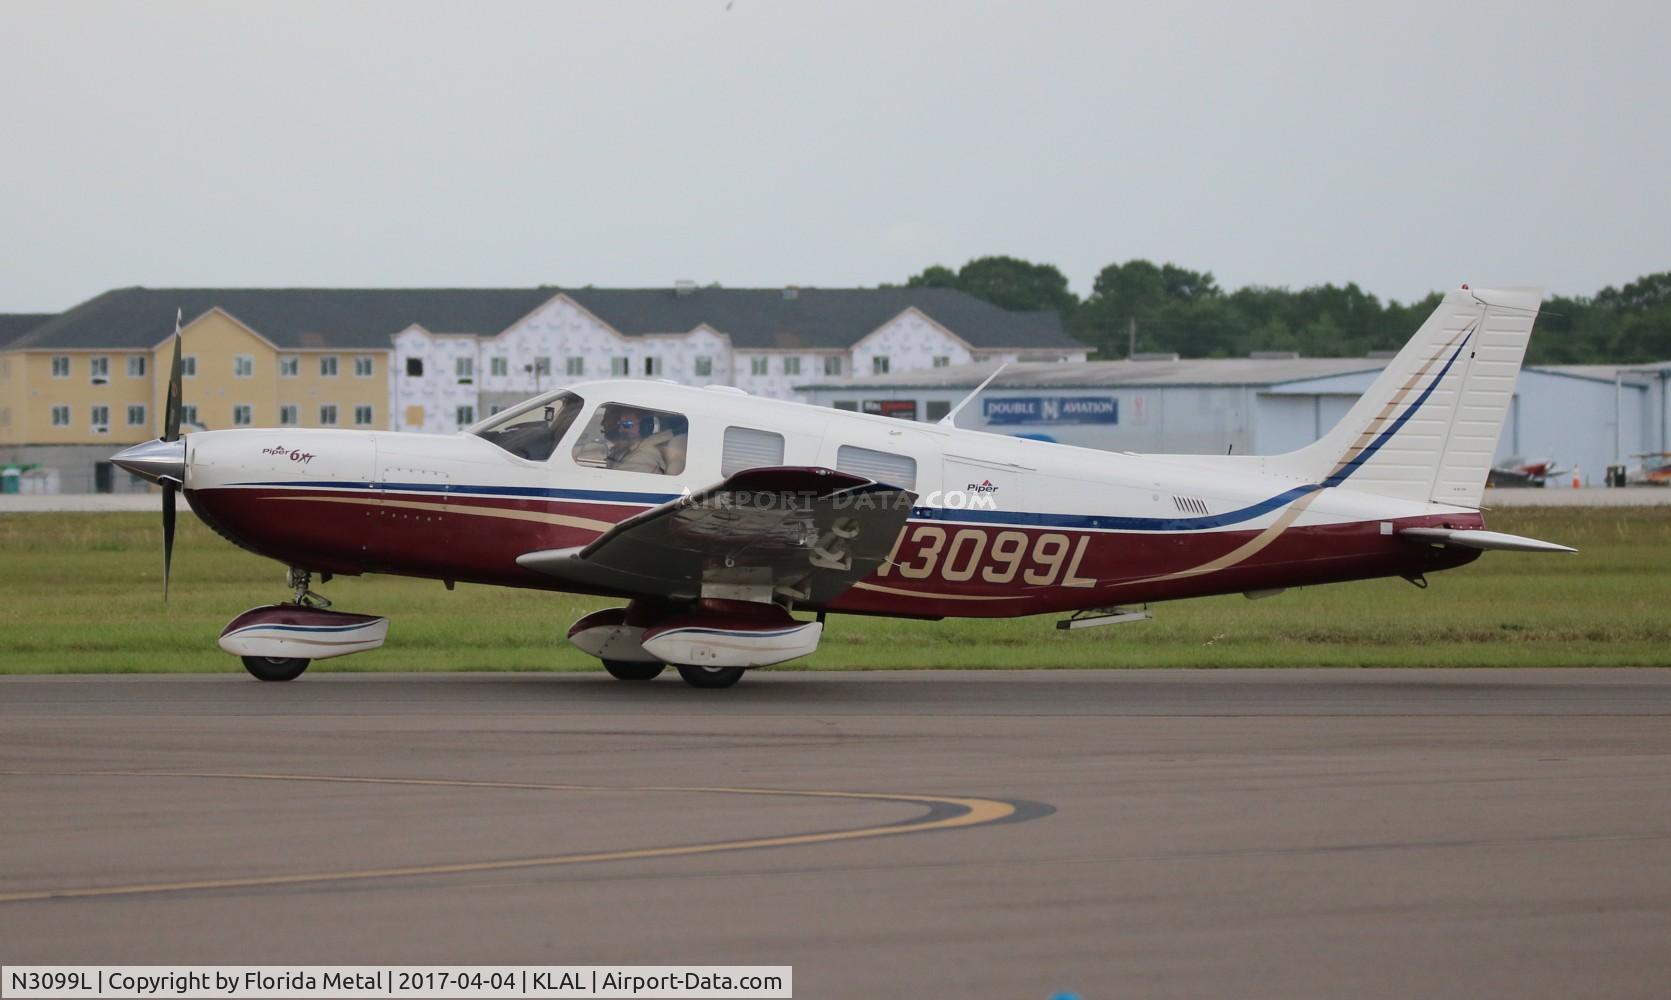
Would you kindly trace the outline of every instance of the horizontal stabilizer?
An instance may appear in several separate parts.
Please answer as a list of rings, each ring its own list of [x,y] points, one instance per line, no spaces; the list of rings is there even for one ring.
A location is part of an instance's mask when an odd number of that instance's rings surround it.
[[[1518,551],[1525,552],[1555,552],[1574,553],[1576,549],[1550,542],[1526,537],[1492,531],[1418,527],[1400,530],[1399,535],[1419,541],[1484,550]]]

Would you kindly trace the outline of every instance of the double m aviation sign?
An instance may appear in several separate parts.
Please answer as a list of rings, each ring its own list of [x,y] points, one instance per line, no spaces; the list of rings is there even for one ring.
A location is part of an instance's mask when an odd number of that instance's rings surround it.
[[[988,425],[1061,424],[1118,424],[1118,400],[1112,397],[1076,397],[1020,397],[989,399],[982,401],[985,420]]]

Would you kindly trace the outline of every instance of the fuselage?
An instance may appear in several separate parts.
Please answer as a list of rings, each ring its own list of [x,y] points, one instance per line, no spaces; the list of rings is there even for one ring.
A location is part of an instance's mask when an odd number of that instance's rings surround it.
[[[187,436],[185,490],[195,513],[237,544],[295,567],[339,574],[384,573],[540,589],[573,589],[516,561],[524,553],[582,546],[628,516],[720,482],[749,463],[841,469],[910,489],[918,499],[886,565],[820,610],[916,617],[1005,617],[1387,576],[1412,576],[1469,562],[1478,552],[1418,545],[1397,536],[1406,527],[1482,528],[1476,510],[1395,499],[1261,473],[1257,467],[1204,457],[1118,454],[751,397],[735,392],[636,380],[586,383],[567,390],[582,406],[547,458],[527,459],[472,431],[449,436],[284,428],[203,432]],[[606,404],[674,417],[682,461],[661,471],[598,465],[583,439]]]

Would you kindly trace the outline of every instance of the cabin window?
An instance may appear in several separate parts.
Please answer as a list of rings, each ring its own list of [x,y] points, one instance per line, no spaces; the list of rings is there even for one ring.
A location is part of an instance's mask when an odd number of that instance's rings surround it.
[[[560,392],[538,397],[495,416],[472,433],[515,456],[534,461],[544,461],[550,458],[562,438],[577,418],[584,404],[580,397],[568,392]]]
[[[911,457],[854,446],[844,445],[838,448],[836,467],[839,471],[861,476],[889,485],[909,490],[915,489],[916,461]]]
[[[678,475],[685,469],[688,443],[688,420],[681,414],[649,409],[625,403],[609,403],[600,407],[574,446],[573,457],[577,464],[589,467],[663,475]]]
[[[785,438],[782,434],[749,428],[732,426],[727,428],[724,434],[721,474],[725,476],[753,468],[781,466],[784,460]]]

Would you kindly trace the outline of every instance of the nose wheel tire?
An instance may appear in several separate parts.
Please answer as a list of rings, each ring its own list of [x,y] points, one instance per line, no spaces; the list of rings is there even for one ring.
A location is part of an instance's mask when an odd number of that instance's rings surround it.
[[[737,667],[715,667],[695,665],[678,665],[677,669],[682,679],[689,685],[696,688],[711,689],[730,688],[742,678],[745,668]]]
[[[242,656],[242,661],[246,669],[251,675],[264,682],[281,682],[293,680],[301,675],[311,663],[311,659],[250,656]]]
[[[610,660],[603,660],[604,669],[614,678],[625,681],[646,681],[654,679],[662,673],[666,665],[658,662],[633,662]]]

